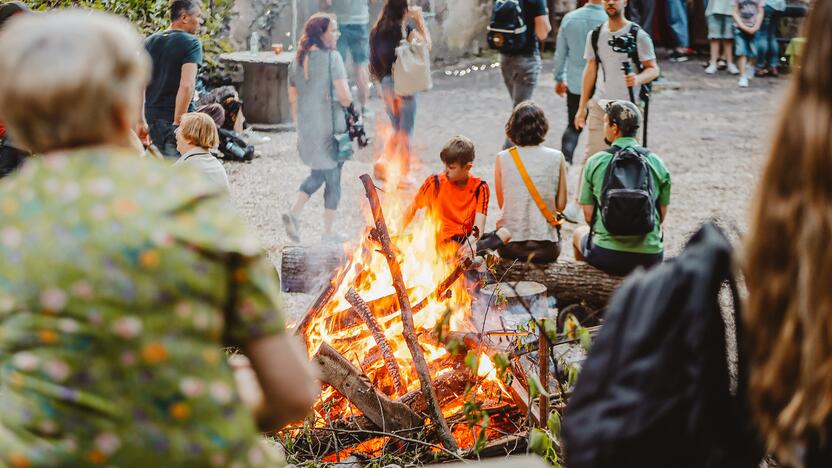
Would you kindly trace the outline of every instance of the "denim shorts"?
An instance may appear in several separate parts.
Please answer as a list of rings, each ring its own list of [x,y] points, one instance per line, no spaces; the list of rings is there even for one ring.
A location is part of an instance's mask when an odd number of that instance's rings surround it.
[[[737,27],[735,27],[735,34],[734,38],[735,44],[735,56],[740,57],[752,57],[756,54],[755,35],[745,33]]]
[[[346,63],[347,55],[350,54],[354,64],[365,64],[369,62],[369,26],[366,24],[351,24],[340,26],[341,35],[337,43],[337,49]]]
[[[733,30],[734,24],[734,20],[731,15],[713,14],[707,17],[708,31],[708,39],[715,40],[727,40],[735,38]]]
[[[581,241],[582,253],[587,263],[611,275],[621,276],[625,276],[637,268],[640,267],[648,268],[663,261],[663,252],[653,254],[618,251],[604,248],[592,243],[592,235],[585,235]]]

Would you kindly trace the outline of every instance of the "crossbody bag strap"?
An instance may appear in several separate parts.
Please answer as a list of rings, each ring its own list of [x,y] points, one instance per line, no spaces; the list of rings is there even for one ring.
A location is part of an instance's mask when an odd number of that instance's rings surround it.
[[[521,159],[516,147],[512,147],[508,150],[512,157],[520,175],[524,182],[530,195],[535,202],[543,216],[551,226],[559,228],[562,222],[550,211],[531,179]]]
[[[333,136],[336,132],[335,117],[333,110],[334,97],[333,90],[334,86],[332,72],[331,68],[332,66],[332,55],[333,51],[328,51],[328,74],[329,78],[328,85],[330,100],[330,106],[329,111],[331,115],[332,125],[332,132]]]

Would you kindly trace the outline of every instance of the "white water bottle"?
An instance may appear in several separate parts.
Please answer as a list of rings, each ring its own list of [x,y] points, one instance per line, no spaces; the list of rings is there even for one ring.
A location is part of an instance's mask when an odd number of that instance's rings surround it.
[[[259,35],[257,31],[251,33],[249,45],[250,47],[250,52],[255,52],[253,53],[259,52]]]

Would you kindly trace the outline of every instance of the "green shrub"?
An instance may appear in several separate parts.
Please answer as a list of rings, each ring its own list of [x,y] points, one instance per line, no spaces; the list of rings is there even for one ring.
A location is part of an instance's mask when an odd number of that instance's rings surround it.
[[[47,10],[72,7],[89,8],[110,12],[128,19],[144,37],[169,27],[169,0],[30,0],[25,2],[34,10]],[[204,48],[204,65],[201,76],[210,85],[218,85],[226,82],[226,69],[218,60],[220,54],[232,50],[224,34],[235,0],[203,0],[204,24],[200,35]]]

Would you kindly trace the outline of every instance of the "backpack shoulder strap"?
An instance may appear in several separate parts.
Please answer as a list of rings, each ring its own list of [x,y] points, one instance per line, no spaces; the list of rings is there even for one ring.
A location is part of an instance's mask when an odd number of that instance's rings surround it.
[[[440,192],[440,181],[438,173],[433,175],[434,189],[434,198],[438,199]]]
[[[602,63],[599,55],[599,46],[598,48],[599,42],[600,34],[603,24],[592,30],[591,37],[591,44],[595,57],[595,59],[598,63]]]
[[[630,29],[629,34],[632,35],[636,42],[636,46],[635,46],[631,55],[631,60],[633,61],[636,68],[639,72],[643,71],[643,67],[640,59],[638,47],[638,37],[640,29],[641,29],[639,25],[633,22]]]
[[[554,227],[558,227],[562,224],[558,219],[549,209],[536,188],[527,171],[521,159],[516,147],[513,147],[508,150],[512,157],[520,175],[524,182],[530,195],[532,197],[541,213],[550,225]]]

